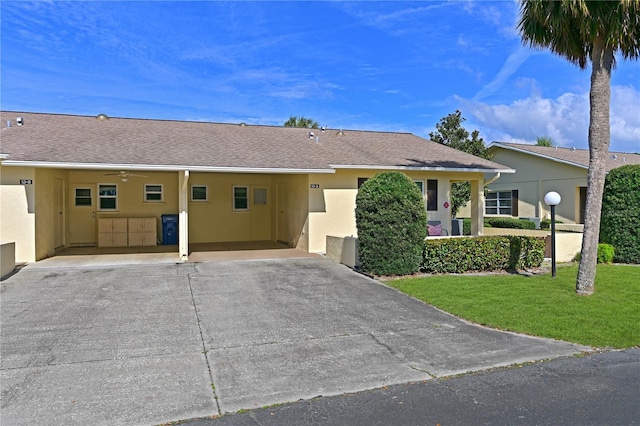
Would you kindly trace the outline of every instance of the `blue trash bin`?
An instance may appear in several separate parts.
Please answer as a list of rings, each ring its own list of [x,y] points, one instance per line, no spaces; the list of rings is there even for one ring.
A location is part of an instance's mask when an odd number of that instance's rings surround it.
[[[178,214],[165,214],[161,216],[162,222],[162,245],[178,245]]]

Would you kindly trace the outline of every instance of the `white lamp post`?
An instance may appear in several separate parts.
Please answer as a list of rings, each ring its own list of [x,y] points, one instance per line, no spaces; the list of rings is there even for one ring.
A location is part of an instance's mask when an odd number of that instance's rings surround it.
[[[551,241],[552,273],[552,277],[556,278],[556,250],[555,227],[555,209],[556,205],[560,204],[561,200],[561,196],[557,192],[551,191],[546,194],[544,198],[545,203],[551,207]]]

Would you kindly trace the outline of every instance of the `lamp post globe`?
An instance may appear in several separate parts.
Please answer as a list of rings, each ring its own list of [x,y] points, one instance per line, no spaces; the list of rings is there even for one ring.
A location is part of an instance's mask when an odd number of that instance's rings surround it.
[[[545,203],[551,207],[551,247],[552,277],[556,278],[556,252],[555,229],[555,208],[561,201],[561,195],[554,191],[550,191],[545,195],[544,199]]]
[[[544,198],[545,203],[550,206],[555,206],[561,203],[561,195],[554,191],[551,191],[546,194]]]

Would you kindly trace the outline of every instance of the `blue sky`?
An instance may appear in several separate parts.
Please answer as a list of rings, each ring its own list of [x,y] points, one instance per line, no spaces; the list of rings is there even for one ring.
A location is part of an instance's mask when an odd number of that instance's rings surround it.
[[[516,29],[518,6],[514,1],[321,2],[115,1],[26,2],[1,1],[1,109],[6,110],[93,115],[105,113],[111,116],[281,125],[292,115],[303,115],[331,128],[406,131],[426,138],[441,118],[460,108],[468,131],[478,129],[487,144],[494,140],[534,143],[538,136],[550,136],[557,145],[587,148],[590,69],[583,71],[546,51],[536,51],[522,45]],[[612,78],[611,151],[640,152],[640,63],[619,60]]]

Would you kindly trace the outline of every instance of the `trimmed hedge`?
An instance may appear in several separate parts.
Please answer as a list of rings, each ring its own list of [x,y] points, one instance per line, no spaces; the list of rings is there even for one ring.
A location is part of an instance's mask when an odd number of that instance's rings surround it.
[[[525,229],[535,229],[535,222],[525,219],[503,218],[484,218],[484,227],[489,228],[493,227],[498,228]],[[471,235],[471,218],[463,218],[463,235]]]
[[[615,262],[640,264],[640,165],[628,165],[611,170],[605,180],[600,229],[600,242],[610,244],[615,247]]]
[[[459,273],[504,270],[517,270],[535,267],[539,267],[544,259],[545,242],[544,238],[515,236],[488,236],[482,237],[457,238],[426,240],[424,244],[424,252],[422,270],[429,273]]]
[[[497,218],[485,218],[485,223],[491,224],[491,227],[500,228],[525,229],[535,229],[535,222],[525,219],[507,218],[495,217]]]
[[[359,254],[362,270],[367,273],[378,275],[403,275],[412,274],[419,271],[422,261],[423,244],[427,231],[427,220],[423,197],[419,188],[407,175],[397,172],[383,172],[366,181],[360,188],[356,197],[356,224],[358,232]]]
[[[551,219],[542,219],[540,223],[540,229],[543,230],[548,230],[550,229]],[[556,219],[556,224],[562,224],[563,222]]]

